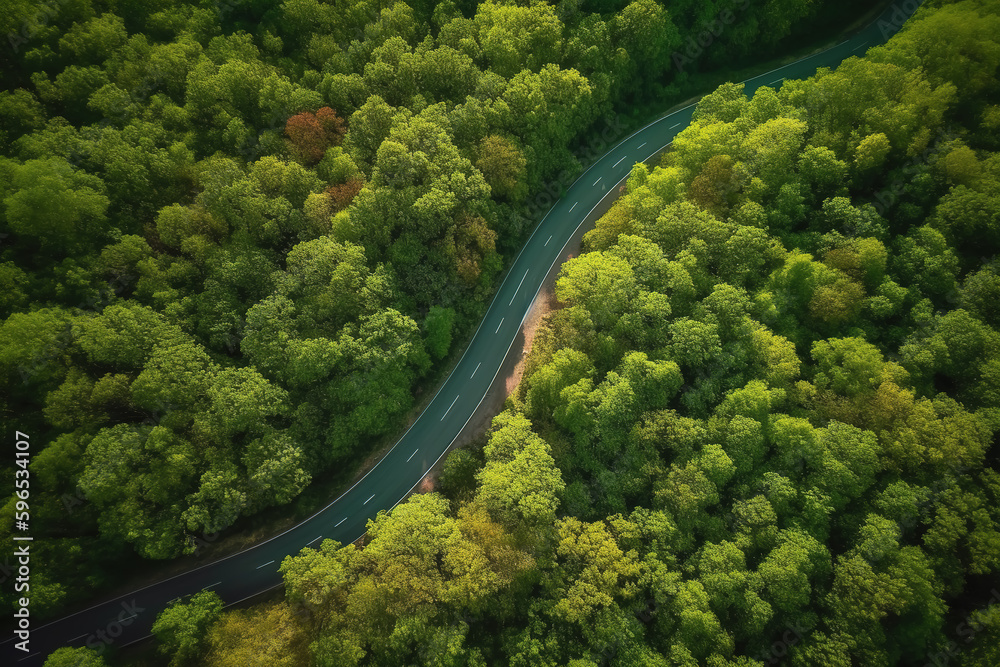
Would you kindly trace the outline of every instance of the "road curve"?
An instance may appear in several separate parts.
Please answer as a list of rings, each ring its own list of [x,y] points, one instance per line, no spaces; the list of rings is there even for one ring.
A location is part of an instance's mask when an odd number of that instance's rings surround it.
[[[691,122],[693,104],[658,119],[621,141],[590,167],[568,189],[564,197],[552,206],[515,259],[469,346],[425,410],[385,456],[361,480],[319,512],[293,528],[251,548],[31,630],[28,654],[15,648],[16,637],[3,642],[4,665],[41,665],[50,652],[62,646],[89,646],[103,652],[109,646],[122,647],[148,637],[156,616],[171,600],[214,589],[227,604],[239,602],[281,584],[278,568],[283,558],[329,538],[349,544],[364,534],[368,519],[402,501],[446,451],[476,411],[496,377],[547,274],[556,263],[566,260],[565,247],[605,197],[614,197],[635,163],[646,161],[671,143],[674,136]],[[783,80],[808,77],[819,67],[834,67],[849,56],[862,54],[867,47],[883,43],[897,31],[918,6],[916,1],[896,3],[859,34],[833,47],[744,82],[747,95],[766,85],[777,87]]]

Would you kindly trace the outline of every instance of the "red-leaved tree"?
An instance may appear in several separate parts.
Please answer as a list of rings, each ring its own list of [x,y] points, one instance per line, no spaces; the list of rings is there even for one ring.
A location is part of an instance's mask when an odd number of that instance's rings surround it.
[[[358,193],[364,184],[360,179],[352,178],[341,184],[337,185],[331,186],[325,191],[331,202],[331,212],[336,213],[346,208]]]
[[[344,120],[332,109],[328,107],[323,107],[314,114],[309,112],[304,112],[291,117],[286,124],[285,133],[292,145],[294,151],[303,162],[309,165],[313,165],[320,161],[328,147],[338,145],[342,142],[346,129]]]

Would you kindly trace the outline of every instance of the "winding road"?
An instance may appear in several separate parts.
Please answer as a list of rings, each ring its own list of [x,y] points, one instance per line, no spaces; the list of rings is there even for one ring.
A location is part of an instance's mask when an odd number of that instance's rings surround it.
[[[282,584],[278,568],[283,558],[328,538],[347,544],[365,534],[367,520],[402,501],[449,448],[477,410],[500,371],[534,299],[551,269],[566,258],[566,246],[603,200],[615,197],[634,164],[648,160],[670,144],[675,136],[691,122],[694,103],[654,121],[618,143],[586,171],[567,190],[542,219],[512,265],[469,346],[426,409],[384,457],[361,480],[319,512],[293,528],[251,548],[31,630],[28,654],[15,648],[16,637],[3,642],[4,665],[41,665],[50,652],[61,646],[88,646],[102,651],[109,646],[121,647],[146,638],[157,615],[172,600],[211,589],[230,605]],[[850,39],[821,52],[744,82],[747,96],[762,86],[778,87],[784,79],[808,78],[819,67],[835,67],[847,57],[863,54],[868,47],[884,43],[917,8],[916,0],[894,4],[875,21]]]

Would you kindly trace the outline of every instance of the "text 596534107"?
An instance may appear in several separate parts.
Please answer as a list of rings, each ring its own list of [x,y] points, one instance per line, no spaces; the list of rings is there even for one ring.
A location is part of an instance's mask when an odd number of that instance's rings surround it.
[[[15,485],[16,502],[15,507],[14,526],[16,530],[14,537],[14,552],[16,569],[15,592],[26,594],[30,592],[30,544],[32,537],[27,534],[30,518],[29,508],[30,484],[30,472],[28,468],[30,457],[30,444],[28,435],[17,430],[16,437]],[[18,650],[29,652],[30,630],[29,597],[24,595],[17,600],[14,615],[16,625],[14,633],[19,641],[15,645]]]

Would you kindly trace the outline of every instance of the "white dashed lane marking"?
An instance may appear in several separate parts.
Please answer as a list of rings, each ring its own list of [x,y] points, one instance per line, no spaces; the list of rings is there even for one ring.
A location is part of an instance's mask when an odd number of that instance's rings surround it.
[[[515,291],[514,295],[510,301],[508,306],[511,306],[518,293],[520,288],[527,276],[530,269],[525,271],[525,273],[523,277]]]
[[[442,417],[440,421],[444,421],[443,420],[448,414],[454,405],[457,401],[459,397],[460,396],[456,396],[452,403],[446,411]]]

